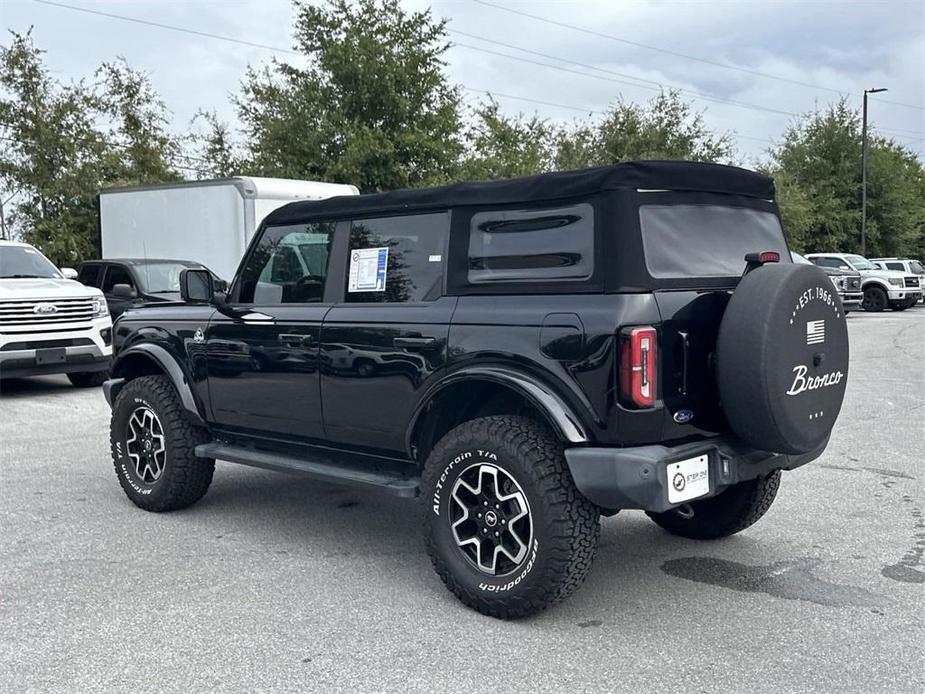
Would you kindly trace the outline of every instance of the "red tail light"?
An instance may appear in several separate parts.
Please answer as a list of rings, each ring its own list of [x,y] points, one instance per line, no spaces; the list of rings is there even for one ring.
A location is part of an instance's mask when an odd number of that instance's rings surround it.
[[[649,327],[637,328],[625,329],[621,334],[620,375],[620,395],[624,404],[637,408],[653,408],[656,398],[657,349],[655,328]]]

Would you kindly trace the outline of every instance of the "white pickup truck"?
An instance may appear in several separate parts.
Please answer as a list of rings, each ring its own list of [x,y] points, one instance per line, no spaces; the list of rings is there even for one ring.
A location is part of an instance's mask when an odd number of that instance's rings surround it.
[[[813,253],[805,255],[807,259],[821,267],[858,272],[861,276],[861,287],[864,297],[861,305],[865,311],[878,312],[889,308],[895,311],[902,311],[914,305],[922,296],[919,278],[915,274],[881,268],[869,260],[859,255],[842,253]]]
[[[0,379],[44,374],[65,373],[73,385],[80,387],[99,386],[107,377],[111,361],[112,324],[106,302],[99,289],[86,287],[75,280],[76,272],[68,268],[60,270],[35,248],[25,243],[0,240]]]

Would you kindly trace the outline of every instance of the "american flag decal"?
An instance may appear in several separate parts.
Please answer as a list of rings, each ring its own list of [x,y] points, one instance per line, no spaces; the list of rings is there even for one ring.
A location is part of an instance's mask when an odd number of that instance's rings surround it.
[[[825,338],[825,320],[818,320],[816,321],[808,321],[806,324],[806,341],[807,345],[820,344],[824,342]]]

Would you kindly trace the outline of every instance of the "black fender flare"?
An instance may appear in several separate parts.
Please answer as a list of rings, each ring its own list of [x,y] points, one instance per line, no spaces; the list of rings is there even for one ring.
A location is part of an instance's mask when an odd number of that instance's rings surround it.
[[[136,357],[140,356],[154,363],[172,382],[180,398],[182,406],[194,423],[201,426],[206,424],[200,407],[190,387],[190,381],[185,371],[174,356],[168,350],[161,346],[149,343],[142,343],[130,347],[120,352],[114,361],[111,372],[113,378],[104,385],[104,391],[110,404],[115,401],[119,391],[126,381],[128,375],[124,366],[130,357]]]
[[[411,452],[415,433],[422,415],[432,401],[446,388],[461,382],[478,380],[492,382],[509,387],[522,396],[540,412],[544,414],[553,426],[557,435],[571,445],[586,444],[589,440],[587,430],[570,406],[556,393],[540,382],[512,369],[488,365],[469,367],[450,373],[429,389],[414,412],[406,434],[406,449]]]

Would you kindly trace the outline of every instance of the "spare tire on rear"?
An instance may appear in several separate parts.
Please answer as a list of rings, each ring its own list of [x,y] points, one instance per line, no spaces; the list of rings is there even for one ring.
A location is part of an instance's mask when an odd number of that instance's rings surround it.
[[[749,445],[762,450],[791,454],[807,453],[825,443],[838,416],[847,384],[849,349],[845,313],[831,282],[823,272],[815,266],[785,263],[764,265],[746,274],[731,297],[720,325],[716,355],[718,387],[723,411],[734,433]]]

